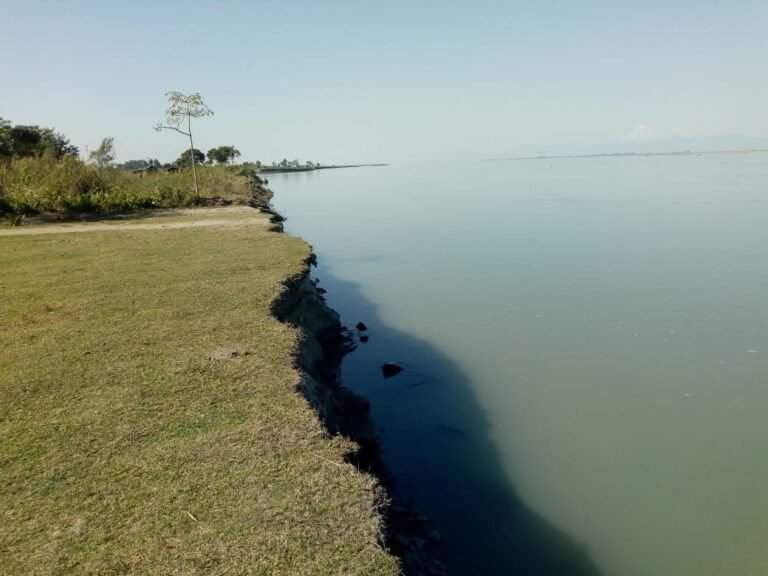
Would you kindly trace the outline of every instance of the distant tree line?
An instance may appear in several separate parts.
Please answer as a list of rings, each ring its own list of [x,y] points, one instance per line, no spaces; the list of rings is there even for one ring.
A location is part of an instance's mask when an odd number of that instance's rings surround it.
[[[156,159],[149,158],[145,160],[143,159],[130,160],[116,165],[117,168],[127,171],[143,170],[152,167],[159,168],[168,168],[175,166],[182,168],[187,168],[191,166],[191,158],[194,157],[195,165],[205,164],[232,165],[235,159],[240,157],[241,153],[233,146],[219,146],[221,147],[209,149],[207,155],[197,148],[184,150],[176,160],[172,163],[162,163]]]
[[[46,128],[35,125],[16,125],[0,117],[0,160],[9,160],[14,158],[40,157],[47,155],[57,159],[67,156],[79,158],[79,150],[62,134],[51,128]],[[234,165],[235,161],[241,156],[241,152],[234,146],[230,145],[219,146],[208,150],[207,154],[196,148],[187,149],[172,163],[161,163],[157,158],[136,159],[114,164],[114,142],[112,138],[104,138],[98,148],[89,153],[88,161],[101,167],[113,166],[121,170],[130,171],[144,170],[153,167],[158,169],[175,167],[186,168],[191,167],[193,156],[195,164],[222,165]],[[320,167],[319,163],[309,161],[301,162],[297,159],[291,160],[285,158],[278,162],[271,162],[269,166],[285,168]],[[244,167],[257,170],[266,165],[259,161],[242,163]]]
[[[157,159],[149,158],[145,160],[144,159],[130,160],[122,163],[116,164],[116,168],[126,171],[144,170],[151,167],[159,168],[166,168],[171,166],[171,164],[163,164]]]
[[[273,167],[290,168],[312,168],[319,167],[321,164],[308,161],[302,163],[297,159],[290,161],[284,158],[279,162],[272,162],[271,165]]]

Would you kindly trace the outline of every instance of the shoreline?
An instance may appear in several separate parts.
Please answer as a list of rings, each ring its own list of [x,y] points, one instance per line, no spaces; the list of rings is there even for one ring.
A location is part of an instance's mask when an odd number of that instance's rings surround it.
[[[400,574],[398,558],[381,546],[380,490],[374,478],[346,462],[346,454],[357,449],[351,440],[328,434],[306,400],[296,393],[301,376],[295,365],[300,331],[275,319],[272,306],[287,279],[305,272],[311,248],[299,238],[271,233],[269,217],[248,206],[167,215],[137,214],[134,221],[110,221],[107,231],[95,221],[66,227],[73,233],[39,234],[46,226],[30,226],[28,236],[2,236],[8,297],[3,300],[3,376],[0,385],[5,401],[1,434],[8,449],[2,464],[0,499],[9,517],[0,531],[0,556],[10,573],[53,572],[83,568],[86,572],[343,574],[358,571],[373,574]],[[214,219],[228,224],[196,225]]]
[[[367,478],[363,484],[367,487],[363,500],[371,505],[362,525],[359,518],[344,526],[334,536],[344,541],[356,542],[351,535],[367,529],[373,531],[367,545],[377,544],[378,553],[400,567],[397,573],[442,576],[447,572],[437,556],[437,536],[424,517],[412,510],[393,504],[394,479],[382,462],[379,452],[379,442],[369,414],[369,402],[340,383],[340,367],[344,356],[352,350],[349,332],[342,326],[339,314],[326,304],[323,292],[311,277],[311,266],[316,263],[316,256],[304,240],[285,233],[282,241],[271,232],[283,233],[283,217],[270,206],[273,192],[256,178],[251,183],[252,198],[246,205],[209,207],[176,211],[162,210],[128,214],[44,214],[39,217],[40,226],[13,228],[0,232],[0,237],[45,235],[55,234],[64,238],[82,235],[92,242],[99,232],[110,230],[145,234],[174,233],[214,230],[260,230],[264,238],[272,235],[272,243],[302,245],[302,250],[287,272],[276,275],[271,295],[263,301],[265,317],[273,325],[276,320],[297,334],[294,347],[286,350],[278,368],[294,375],[286,384],[285,394],[306,413],[307,422],[331,443],[344,448],[331,463]],[[217,349],[205,356],[207,362],[244,358],[243,362],[251,361],[252,351],[238,347]],[[317,498],[340,504],[343,509],[359,507],[358,499],[347,493],[320,489],[316,494]],[[291,484],[295,487],[316,476],[313,470]],[[259,334],[259,323],[240,327],[249,333]],[[300,424],[290,434],[303,434],[306,424]],[[111,320],[102,324],[108,339]],[[260,474],[252,475],[249,481],[258,483]],[[110,238],[119,245],[121,236],[116,234]],[[229,299],[237,307],[238,296]],[[293,526],[301,533],[301,522]],[[247,543],[249,539],[239,538],[239,543]],[[270,523],[263,526],[270,533]],[[261,258],[271,258],[267,252]]]
[[[328,306],[323,295],[311,278],[311,267],[316,265],[316,254],[312,252],[300,273],[284,281],[282,293],[272,303],[272,315],[281,322],[298,327],[303,334],[295,356],[295,368],[302,374],[297,390],[311,406],[329,435],[341,435],[350,439],[359,447],[345,458],[361,471],[374,477],[380,489],[379,499],[382,524],[382,547],[400,560],[403,575],[444,576],[447,572],[436,551],[440,536],[430,525],[428,519],[413,509],[395,505],[392,496],[395,479],[381,459],[378,439],[370,415],[370,405],[368,400],[345,387],[340,379],[342,361],[345,355],[352,352],[350,330],[342,325],[339,314]],[[284,233],[282,222],[286,219],[273,209],[267,200],[266,204],[255,206],[262,212],[270,214],[274,232]]]

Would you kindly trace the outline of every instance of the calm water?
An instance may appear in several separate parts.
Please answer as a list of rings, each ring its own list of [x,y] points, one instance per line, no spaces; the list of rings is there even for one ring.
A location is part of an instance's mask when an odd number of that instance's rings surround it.
[[[398,498],[415,502],[442,534],[442,551],[453,573],[636,576],[768,575],[768,154],[671,157],[605,158],[399,165],[381,168],[334,170],[270,177],[277,208],[288,217],[287,230],[312,242],[321,262],[316,275],[348,326],[364,320],[372,338],[345,360],[343,382],[371,399],[387,462],[398,479]],[[378,367],[385,360],[399,360],[407,371],[384,381]]]

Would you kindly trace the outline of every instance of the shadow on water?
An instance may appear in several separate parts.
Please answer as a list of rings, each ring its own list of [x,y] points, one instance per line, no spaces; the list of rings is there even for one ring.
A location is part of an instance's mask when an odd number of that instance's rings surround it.
[[[428,343],[388,326],[373,303],[366,299],[357,285],[334,277],[324,270],[321,257],[316,275],[328,291],[328,303],[339,312],[345,325],[352,327],[360,320],[366,323],[370,340],[344,359],[342,381],[345,386],[370,399],[371,415],[379,434],[383,460],[395,478],[394,495],[395,504],[410,504],[427,516],[441,537],[440,553],[451,574],[574,576],[596,576],[600,574],[585,548],[527,507],[510,483],[490,435],[489,422],[474,396],[469,379],[456,364]],[[385,380],[379,367],[387,360],[399,361],[406,371]]]

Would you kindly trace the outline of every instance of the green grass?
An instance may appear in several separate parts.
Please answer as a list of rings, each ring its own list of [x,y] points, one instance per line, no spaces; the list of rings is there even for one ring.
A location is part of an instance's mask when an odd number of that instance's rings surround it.
[[[299,376],[292,366],[298,331],[277,322],[268,311],[285,278],[301,271],[310,248],[299,239],[268,232],[264,226],[101,231],[0,237],[0,447],[0,575],[97,574],[187,575],[198,574],[396,574],[397,562],[377,545],[379,491],[374,480],[342,461],[351,446],[345,439],[328,436],[296,388]]]

